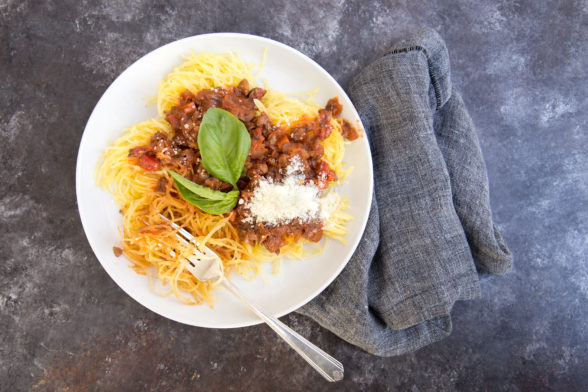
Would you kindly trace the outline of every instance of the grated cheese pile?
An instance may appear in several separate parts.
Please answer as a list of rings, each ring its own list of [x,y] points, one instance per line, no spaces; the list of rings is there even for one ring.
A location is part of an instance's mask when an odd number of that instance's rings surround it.
[[[296,219],[305,221],[319,217],[325,221],[335,209],[340,199],[337,194],[330,194],[321,199],[319,195],[319,189],[312,183],[304,184],[303,164],[298,156],[294,156],[286,169],[283,181],[278,183],[270,179],[264,179],[260,181],[246,207],[250,210],[251,216],[245,220],[251,224],[254,220],[269,225],[286,224]]]

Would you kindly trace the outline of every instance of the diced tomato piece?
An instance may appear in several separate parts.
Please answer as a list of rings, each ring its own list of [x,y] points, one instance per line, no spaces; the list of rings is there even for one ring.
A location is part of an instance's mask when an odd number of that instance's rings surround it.
[[[140,157],[138,161],[139,166],[148,171],[156,171],[160,169],[160,162],[154,157],[150,155],[146,154]]]

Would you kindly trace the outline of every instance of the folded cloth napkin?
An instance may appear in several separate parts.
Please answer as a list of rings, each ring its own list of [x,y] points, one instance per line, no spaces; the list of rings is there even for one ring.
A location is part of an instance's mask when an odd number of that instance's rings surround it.
[[[371,145],[374,165],[375,193],[366,229],[356,251],[346,267],[333,283],[316,298],[297,311],[310,317],[345,340],[373,354],[384,356],[398,355],[416,350],[449,335],[452,329],[450,311],[455,301],[480,297],[479,274],[504,274],[512,268],[512,256],[492,220],[489,199],[487,174],[475,129],[459,94],[452,92],[448,53],[442,38],[433,30],[423,30],[398,43],[384,56],[368,66],[352,81],[348,91],[362,119]]]

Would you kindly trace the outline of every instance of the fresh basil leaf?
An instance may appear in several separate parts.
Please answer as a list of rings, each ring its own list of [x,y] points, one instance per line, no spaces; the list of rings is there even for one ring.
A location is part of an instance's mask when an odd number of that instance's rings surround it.
[[[179,183],[190,192],[196,194],[201,197],[206,199],[215,200],[222,200],[226,199],[227,195],[233,192],[240,193],[237,191],[232,191],[228,193],[210,189],[210,188],[195,183],[187,179],[176,172],[168,169],[168,173],[172,176],[176,185]]]
[[[192,193],[180,184],[175,183],[178,190],[184,199],[197,207],[203,211],[215,215],[220,215],[230,211],[236,206],[238,199],[239,191],[232,191],[226,194],[230,196],[222,200],[215,200],[207,199]]]
[[[167,170],[173,179],[177,189],[185,200],[206,212],[211,214],[218,215],[231,211],[235,206],[238,200],[239,195],[239,191],[234,190],[230,192],[226,193],[214,190],[200,185],[188,180],[172,170]]]
[[[202,163],[207,172],[217,178],[232,185],[237,190],[237,182],[241,176],[251,145],[251,140],[250,135],[243,123],[233,115],[227,111],[214,107],[207,110],[203,117],[198,134],[198,145],[202,159]]]

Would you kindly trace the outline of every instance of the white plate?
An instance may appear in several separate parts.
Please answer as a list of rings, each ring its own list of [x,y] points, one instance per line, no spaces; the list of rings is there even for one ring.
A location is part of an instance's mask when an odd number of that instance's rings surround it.
[[[78,205],[82,223],[91,247],[106,271],[119,286],[134,299],[149,309],[169,319],[195,326],[218,328],[240,327],[257,324],[261,321],[226,290],[216,290],[213,310],[206,304],[199,306],[182,305],[174,296],[161,297],[150,289],[148,277],[136,274],[129,266],[130,262],[124,257],[115,258],[112,247],[121,241],[117,229],[121,224],[121,215],[110,194],[95,185],[94,176],[97,161],[109,142],[116,140],[129,125],[157,116],[156,105],[145,107],[145,97],[156,96],[158,83],[182,61],[181,55],[191,52],[238,52],[246,62],[260,63],[264,49],[268,49],[263,76],[273,89],[289,93],[303,92],[319,87],[316,103],[324,104],[331,97],[338,96],[344,108],[343,117],[354,123],[360,119],[349,98],[335,80],[315,62],[296,50],[272,40],[255,36],[231,33],[219,33],[191,37],[176,41],[159,48],[139,59],[121,74],[104,93],[90,117],[81,140],[77,161],[76,186]],[[357,246],[366,224],[371,202],[373,180],[371,156],[367,138],[362,137],[348,145],[345,160],[356,167],[339,191],[351,200],[350,212],[356,219],[348,224],[347,246],[331,240],[323,254],[306,260],[284,261],[281,276],[272,275],[270,265],[266,267],[267,285],[261,277],[253,281],[247,281],[236,275],[233,279],[252,299],[276,316],[282,316],[304,305],[329,285],[345,266]]]

